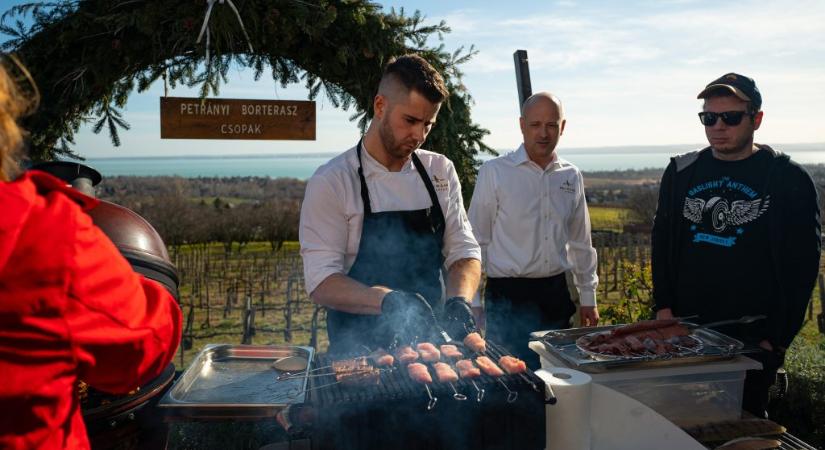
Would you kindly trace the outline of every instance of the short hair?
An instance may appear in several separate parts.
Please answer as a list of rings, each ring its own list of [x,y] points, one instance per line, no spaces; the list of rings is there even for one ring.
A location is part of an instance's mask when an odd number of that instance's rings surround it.
[[[705,100],[712,98],[729,97],[733,97],[746,103],[746,112],[751,115],[755,115],[758,111],[754,106],[752,101],[746,101],[737,96],[731,91],[729,89],[721,88],[712,90],[706,94],[703,98]]]
[[[408,54],[392,59],[386,66],[381,79],[378,91],[390,81],[397,81],[409,91],[416,91],[432,103],[437,104],[442,102],[448,97],[448,91],[445,85],[443,77],[423,58],[414,54]]]

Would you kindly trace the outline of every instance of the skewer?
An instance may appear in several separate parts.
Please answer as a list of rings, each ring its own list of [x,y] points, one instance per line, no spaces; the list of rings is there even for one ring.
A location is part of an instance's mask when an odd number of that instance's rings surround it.
[[[488,343],[489,347],[488,352],[497,360],[501,358],[505,354],[499,349]],[[537,385],[525,374],[525,373],[521,372],[517,374],[526,382],[531,385],[534,390],[538,392],[540,391]],[[549,386],[546,386],[549,391],[551,399],[555,399],[555,394]],[[556,402],[552,401],[551,404]],[[530,370],[528,367],[526,370]],[[495,353],[492,351],[495,350]]]
[[[453,382],[448,383],[454,392],[453,398],[456,400],[462,401],[467,400],[467,396],[458,392]]]
[[[297,373],[291,373],[287,372],[282,374],[277,377],[277,381],[282,381],[294,379],[309,378],[314,377],[331,376],[334,374],[328,373],[309,374]],[[388,372],[394,370],[394,368],[377,368],[378,372]],[[332,367],[328,366],[327,368]]]
[[[427,411],[433,410],[436,405],[438,399],[432,395],[432,393],[428,384],[424,384],[429,400],[427,407]]]
[[[473,379],[469,379],[469,380],[477,392],[477,402],[481,402],[485,394],[485,390],[480,388],[479,387]]]
[[[507,402],[508,403],[512,403],[516,401],[518,397],[518,393],[509,389],[509,387],[500,378],[496,378],[496,379],[504,388],[508,393]]]

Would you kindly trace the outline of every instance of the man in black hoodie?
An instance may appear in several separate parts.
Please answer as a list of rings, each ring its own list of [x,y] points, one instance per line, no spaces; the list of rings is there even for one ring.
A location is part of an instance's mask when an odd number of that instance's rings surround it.
[[[743,408],[760,417],[766,415],[769,388],[775,381],[777,369],[784,363],[784,353],[800,329],[818,271],[820,250],[820,224],[816,187],[807,172],[787,157],[766,145],[754,144],[754,132],[762,125],[761,94],[752,79],[735,73],[729,73],[710,83],[696,98],[705,100],[699,117],[711,146],[672,158],[662,178],[652,242],[653,295],[658,319],[698,314],[700,322],[734,319],[746,315],[766,315],[767,319],[747,325],[719,328],[725,333],[762,348],[762,352],[751,356],[763,364],[763,370],[747,371]]]

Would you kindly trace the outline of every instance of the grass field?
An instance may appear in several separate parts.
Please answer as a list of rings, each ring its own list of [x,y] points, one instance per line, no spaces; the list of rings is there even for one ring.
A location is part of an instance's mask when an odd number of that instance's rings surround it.
[[[609,230],[618,232],[622,232],[622,227],[626,222],[627,209],[618,207],[593,206],[588,206],[591,220],[591,226],[593,230]]]

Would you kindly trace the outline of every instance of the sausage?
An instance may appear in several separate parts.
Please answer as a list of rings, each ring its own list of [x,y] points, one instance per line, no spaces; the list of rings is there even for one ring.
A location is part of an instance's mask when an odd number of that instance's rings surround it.
[[[406,364],[411,363],[417,360],[419,356],[418,352],[414,351],[411,346],[402,346],[397,350],[396,355],[397,358],[401,364]]]
[[[440,360],[441,353],[432,343],[424,342],[417,344],[416,348],[420,355],[421,360],[425,362],[435,362]]]
[[[436,376],[439,382],[445,383],[454,382],[458,380],[458,376],[454,370],[447,364],[442,362],[438,362],[433,365],[436,371]]]
[[[504,372],[491,360],[485,356],[480,356],[475,360],[481,370],[486,374],[493,377],[498,377],[504,375]]]
[[[440,346],[441,353],[446,357],[454,359],[459,359],[463,357],[462,353],[458,350],[457,346],[453,345],[446,344]]]
[[[432,379],[426,366],[420,363],[412,363],[407,366],[408,374],[412,380],[421,383],[428,384],[432,384]]]
[[[381,348],[380,348],[370,353],[368,357],[378,366],[392,366],[394,362],[394,357]]]
[[[484,339],[476,332],[469,333],[464,339],[463,342],[468,348],[478,353],[484,353],[486,350],[486,343]]]
[[[481,376],[481,370],[474,366],[472,361],[468,359],[463,359],[456,362],[456,367],[458,370],[461,378],[473,378]]]
[[[510,356],[504,355],[498,361],[500,366],[509,374],[515,374],[525,372],[527,367],[525,362],[517,358]]]

